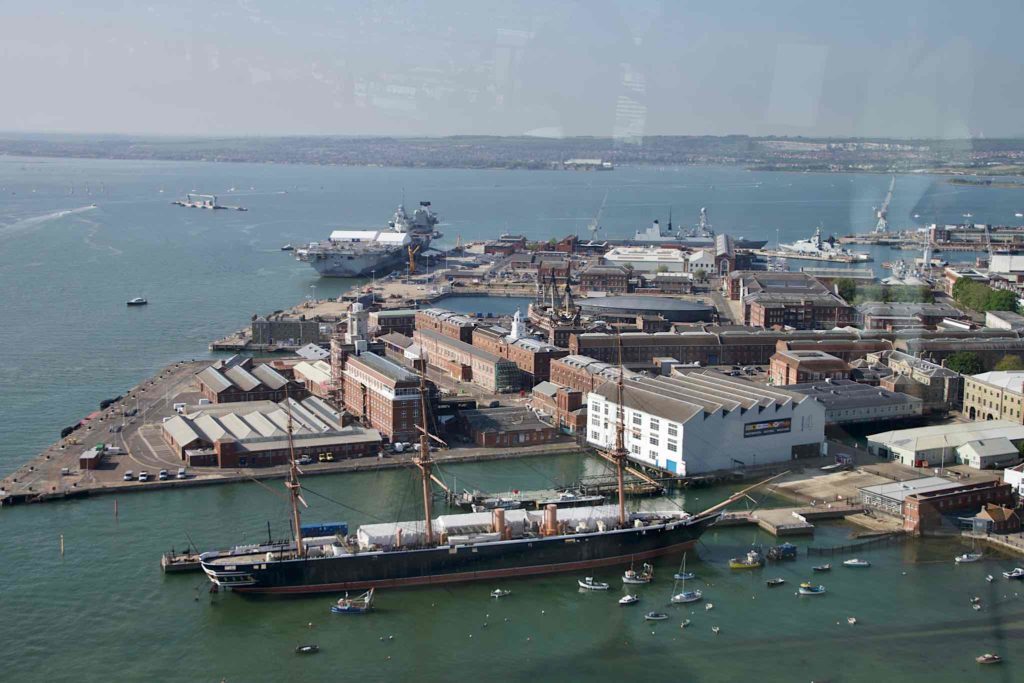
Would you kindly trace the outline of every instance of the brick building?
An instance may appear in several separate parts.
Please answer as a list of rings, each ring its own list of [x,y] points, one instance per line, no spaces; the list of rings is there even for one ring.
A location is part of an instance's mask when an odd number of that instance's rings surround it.
[[[822,283],[802,272],[733,271],[723,283],[731,300],[743,301],[744,324],[760,327],[791,327],[795,329],[828,329],[852,324],[856,318],[854,309]]]
[[[778,386],[811,382],[818,382],[828,379],[845,379],[849,373],[849,365],[841,359],[820,351],[779,351],[771,358],[769,374],[771,381],[774,385]]]
[[[586,394],[592,391],[605,382],[617,380],[619,373],[618,367],[586,356],[576,355],[571,355],[552,361],[550,368],[550,382],[557,385]],[[627,369],[623,373],[624,377],[636,376],[635,373]]]
[[[943,303],[886,303],[872,302],[859,305],[857,309],[858,316],[862,319],[862,327],[866,330],[895,330],[911,328],[933,329],[946,318],[957,320],[968,320],[969,316],[953,306]]]
[[[410,337],[415,329],[417,311],[413,309],[394,309],[388,310],[373,311],[368,314],[368,320],[369,334],[374,337],[379,337],[394,332]]]
[[[485,243],[484,248],[484,253],[498,255],[509,256],[518,251],[525,249],[527,241],[525,237],[521,235],[517,235],[503,234],[496,240]]]
[[[415,311],[415,330],[433,330],[447,337],[461,341],[467,344],[471,344],[473,331],[476,326],[476,321],[470,317],[439,308],[431,308]]]
[[[579,272],[579,290],[584,293],[589,292],[605,292],[617,294],[624,294],[630,292],[630,278],[632,274],[630,269],[621,265],[592,263]]]
[[[429,364],[443,371],[454,379],[472,382],[491,392],[507,392],[518,391],[522,385],[521,372],[514,362],[467,343],[444,335],[432,329],[418,329],[414,334],[414,340],[426,355]]]
[[[819,351],[840,358],[848,363],[854,360],[866,358],[868,354],[892,349],[892,344],[889,340],[879,339],[855,340],[822,340],[806,339],[788,340],[780,339],[776,346],[776,351]]]
[[[344,371],[343,400],[346,411],[360,419],[365,424],[379,431],[384,438],[393,441],[411,441],[419,438],[417,426],[422,424],[420,388],[418,376],[392,361],[371,352],[364,352],[347,358]]]
[[[224,361],[219,361],[197,373],[195,377],[201,395],[213,404],[234,402],[267,400],[277,402],[285,399],[286,395],[299,399],[306,397],[305,388],[266,364],[257,364],[249,357],[236,356]]]
[[[531,446],[550,442],[558,438],[558,432],[553,426],[543,423],[533,413],[523,408],[511,407],[460,411],[460,419],[466,432],[478,447],[502,447]]]
[[[988,481],[963,485],[951,489],[911,494],[903,500],[902,513],[904,530],[913,534],[922,535],[942,528],[945,516],[965,510],[974,509],[994,503],[1000,505],[1013,505],[1015,496],[1010,485],[996,481]]]
[[[587,417],[585,398],[585,393],[576,389],[558,385],[549,381],[537,384],[532,390],[530,406],[540,418],[550,418],[551,424],[561,431],[570,434],[584,433],[586,429]]]

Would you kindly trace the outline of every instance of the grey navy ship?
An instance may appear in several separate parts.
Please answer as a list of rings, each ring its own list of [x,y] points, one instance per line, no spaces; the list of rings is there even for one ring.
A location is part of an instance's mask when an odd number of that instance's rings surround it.
[[[656,219],[647,229],[637,230],[628,244],[650,246],[681,246],[689,248],[713,248],[716,243],[716,234],[711,225],[706,208],[701,208],[698,223],[695,227],[688,229],[673,226],[670,212],[667,227],[663,226]],[[752,240],[744,238],[734,238],[733,243],[736,248],[749,249],[756,249],[763,248],[768,240]]]
[[[423,254],[429,247],[431,240],[441,236],[436,227],[440,219],[432,210],[430,201],[423,201],[409,216],[403,204],[399,206],[386,228],[378,229],[345,229],[332,231],[328,239],[295,249],[295,256],[297,260],[310,264],[321,276],[347,278],[367,276],[374,272],[385,274],[398,267],[408,259],[410,250]]]
[[[353,533],[305,537],[300,519],[301,487],[293,450],[289,477],[285,483],[291,498],[293,540],[282,542],[250,545],[203,553],[200,558],[204,572],[215,586],[250,594],[298,594],[440,584],[585,570],[597,567],[627,564],[692,548],[704,532],[720,518],[723,508],[755,487],[749,487],[699,514],[690,514],[680,510],[629,512],[624,503],[623,475],[627,454],[623,444],[622,379],[620,375],[616,448],[601,455],[614,463],[617,470],[618,504],[562,509],[553,504],[539,511],[497,509],[466,514],[432,516],[432,464],[426,428],[426,405],[420,409],[424,419],[418,456],[413,461],[420,471],[424,516],[420,520],[362,525]]]

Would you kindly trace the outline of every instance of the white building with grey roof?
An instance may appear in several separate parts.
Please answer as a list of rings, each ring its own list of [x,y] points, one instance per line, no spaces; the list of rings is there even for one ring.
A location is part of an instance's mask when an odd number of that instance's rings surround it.
[[[690,476],[725,470],[783,462],[800,457],[818,456],[824,439],[825,407],[805,395],[773,387],[768,387],[711,370],[696,370],[669,377],[634,376],[625,380],[623,393],[625,438],[624,445],[632,459],[679,475]],[[616,382],[607,382],[588,394],[587,443],[602,449],[615,448],[618,408]]]

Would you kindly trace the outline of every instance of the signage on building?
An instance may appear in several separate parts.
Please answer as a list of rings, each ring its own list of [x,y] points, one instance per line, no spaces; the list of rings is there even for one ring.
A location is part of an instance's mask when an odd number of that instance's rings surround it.
[[[785,419],[748,423],[744,424],[744,437],[753,437],[772,434],[787,433],[791,431],[791,419],[787,418]]]

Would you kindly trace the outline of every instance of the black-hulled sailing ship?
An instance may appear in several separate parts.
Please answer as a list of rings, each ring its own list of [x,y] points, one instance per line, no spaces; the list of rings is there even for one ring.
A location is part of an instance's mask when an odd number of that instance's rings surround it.
[[[287,486],[291,500],[294,541],[244,546],[201,554],[202,568],[215,585],[240,592],[290,594],[363,590],[370,588],[427,585],[583,570],[601,566],[626,564],[672,553],[681,553],[692,547],[707,528],[719,519],[722,509],[751,489],[743,490],[718,505],[695,515],[678,510],[651,512],[626,512],[622,476],[627,457],[623,439],[623,373],[618,378],[618,413],[615,451],[600,454],[616,466],[619,504],[562,509],[552,504],[539,511],[497,509],[483,512],[432,517],[432,473],[424,381],[421,373],[422,424],[418,456],[414,461],[421,474],[425,520],[363,525],[353,534],[304,539],[300,520],[301,488],[293,449]],[[291,448],[291,426],[288,433]]]

